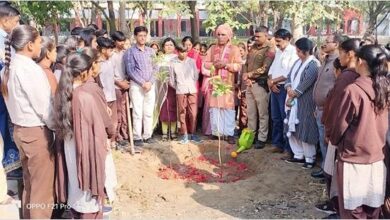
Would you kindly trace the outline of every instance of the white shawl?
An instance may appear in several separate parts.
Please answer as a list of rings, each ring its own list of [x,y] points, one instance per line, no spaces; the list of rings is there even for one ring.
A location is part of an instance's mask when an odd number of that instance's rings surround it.
[[[312,55],[310,55],[303,63],[300,59],[296,62],[291,71],[291,76],[290,74],[291,82],[291,89],[295,90],[298,86],[300,82],[301,78],[301,76],[309,62],[316,58]],[[289,125],[288,126],[287,136],[290,137],[292,133],[296,131],[296,126],[299,122],[298,115],[297,117],[298,109],[298,99],[294,97],[294,104],[293,104],[287,117],[285,123]],[[290,108],[286,108],[287,111]],[[288,99],[288,95],[287,98],[285,99]]]

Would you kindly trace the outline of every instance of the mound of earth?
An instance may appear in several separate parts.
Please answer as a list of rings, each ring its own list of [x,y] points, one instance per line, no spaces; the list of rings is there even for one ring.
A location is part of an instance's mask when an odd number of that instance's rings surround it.
[[[310,177],[311,170],[303,170],[300,165],[288,164],[279,159],[281,154],[271,154],[269,147],[259,150],[252,149],[242,153],[235,159],[230,158],[230,154],[235,147],[222,140],[221,145],[221,154],[222,166],[219,162],[218,141],[206,141],[198,145],[193,144],[181,145],[176,142],[159,142],[153,145],[146,145],[143,153],[134,156],[117,151],[113,152],[118,178],[117,197],[113,206],[114,212],[110,215],[114,218],[196,218],[224,218],[321,218],[327,215],[313,209],[315,204],[325,199],[324,185]]]

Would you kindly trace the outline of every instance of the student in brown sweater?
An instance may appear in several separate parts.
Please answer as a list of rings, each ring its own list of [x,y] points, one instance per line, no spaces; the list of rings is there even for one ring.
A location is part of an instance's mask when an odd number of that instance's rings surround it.
[[[373,45],[367,45],[360,48],[357,54],[356,70],[360,75],[355,82],[347,86],[343,92],[338,107],[338,111],[335,116],[339,120],[331,126],[332,132],[329,138],[331,143],[337,145],[337,157],[338,161],[336,166],[337,184],[339,196],[339,210],[341,218],[379,218],[380,208],[383,203],[385,195],[385,191],[386,169],[383,161],[384,155],[385,138],[388,127],[388,109],[390,102],[390,90],[389,92],[390,82],[386,61],[386,56],[380,47]]]

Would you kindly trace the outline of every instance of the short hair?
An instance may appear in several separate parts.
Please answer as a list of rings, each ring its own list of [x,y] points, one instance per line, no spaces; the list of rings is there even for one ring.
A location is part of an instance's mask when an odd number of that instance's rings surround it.
[[[255,29],[255,33],[264,33],[268,34],[269,28],[265,26],[261,26]]]
[[[284,40],[291,40],[292,38],[292,34],[287,30],[282,28],[282,29],[277,30],[274,34],[275,39],[276,38],[280,38]]]
[[[299,39],[295,42],[295,46],[300,50],[305,53],[308,52],[311,56],[313,53],[314,43],[309,39],[304,37]]]
[[[183,45],[186,41],[190,41],[194,46],[194,41],[192,37],[190,36],[185,36],[182,40]]]
[[[81,31],[79,37],[80,35],[81,40],[84,41],[85,46],[87,47],[91,46],[93,38],[96,37],[96,30],[95,30],[91,28],[86,28]]]
[[[88,24],[87,28],[91,28],[95,30],[95,31],[100,29],[98,27],[96,24],[90,23],[92,24]]]
[[[182,52],[187,52],[187,48],[180,44],[179,43],[176,47],[176,50],[179,52],[184,53]]]
[[[137,33],[144,32],[148,33],[148,29],[144,26],[139,26],[135,27],[134,31],[134,35],[136,36],[139,34]]]
[[[176,44],[177,45],[174,39],[170,37],[167,37],[169,38],[164,39],[161,45],[163,51],[164,49],[164,47],[167,42],[172,42],[175,48],[176,48]]]
[[[83,29],[82,27],[76,27],[71,30],[71,35],[74,36],[78,36]]]
[[[108,30],[103,29],[99,30],[97,30],[96,33],[96,37],[100,37],[106,35],[104,34],[108,34],[107,31]]]
[[[7,1],[3,1],[1,2],[0,3],[0,17],[10,17],[19,16],[20,14],[20,12],[8,2]]]
[[[111,34],[111,36],[112,40],[117,41],[125,41],[126,39],[126,38],[123,32],[119,31],[115,31],[115,32]]]
[[[114,48],[115,46],[114,41],[108,38],[106,38],[101,36],[97,38],[98,49],[100,50],[106,48]]]

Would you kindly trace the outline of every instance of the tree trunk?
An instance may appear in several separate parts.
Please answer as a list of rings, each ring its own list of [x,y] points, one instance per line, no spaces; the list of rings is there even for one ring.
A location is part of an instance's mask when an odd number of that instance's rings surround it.
[[[199,36],[198,25],[196,15],[196,1],[188,1],[188,4],[190,8],[191,14],[194,15],[190,18],[191,28],[191,35],[194,40],[195,41],[199,41]]]
[[[128,26],[127,28],[126,15],[126,2],[124,1],[120,1],[119,4],[119,20],[120,24],[119,26],[121,31],[126,35],[128,35],[129,31]]]
[[[369,19],[368,26],[364,35],[364,37],[371,35],[377,27],[377,19],[380,14],[384,12],[387,12],[388,14],[389,8],[388,2],[384,1],[369,1],[367,6],[368,10],[366,11],[368,14]]]
[[[97,17],[98,11],[97,13],[97,9],[96,7],[92,7],[91,10],[91,16],[89,22],[88,20],[89,25],[91,23],[96,24]]]
[[[303,36],[303,27],[301,19],[299,18],[297,14],[294,14],[291,24],[291,30],[293,37],[293,42],[294,42],[299,39],[299,38]]]
[[[293,13],[291,25],[291,30],[293,37],[293,42],[294,42],[303,36],[303,23],[304,23],[302,15],[300,12],[302,11],[304,2],[303,4],[301,1],[297,6],[296,8],[296,12]]]
[[[115,14],[113,6],[113,1],[107,1],[109,16],[110,32],[111,34],[116,31],[116,25]]]
[[[264,2],[262,12],[262,25],[266,26],[267,28],[268,26],[268,22],[269,18],[268,13],[269,6],[269,2]]]
[[[278,12],[276,17],[275,15],[274,18],[274,31],[276,31],[282,28],[284,19],[284,15],[282,13]]]

